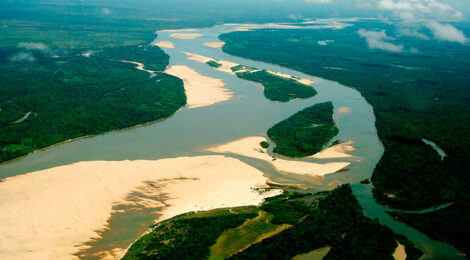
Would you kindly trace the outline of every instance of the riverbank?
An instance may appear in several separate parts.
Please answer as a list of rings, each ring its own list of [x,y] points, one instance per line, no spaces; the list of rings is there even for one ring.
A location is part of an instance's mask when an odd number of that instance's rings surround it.
[[[99,232],[107,228],[107,222],[111,215],[115,206],[137,204],[162,210],[162,215],[158,221],[186,212],[216,208],[258,204],[270,193],[260,194],[254,189],[266,186],[266,179],[262,172],[235,159],[222,156],[201,156],[164,159],[155,161],[85,162],[45,170],[5,179],[0,184],[0,231],[5,239],[0,246],[1,256],[7,259],[41,258],[68,259],[74,258],[73,254],[80,250],[82,245],[91,239],[98,239]],[[138,198],[134,196],[129,200],[129,195],[137,191],[146,195]],[[163,195],[167,198],[163,203],[153,198]]]
[[[168,67],[165,73],[166,73],[182,79],[184,83],[185,92],[187,97],[187,108],[193,108],[202,107],[211,105],[231,99],[234,94],[225,88],[224,89],[225,84],[222,80],[205,76],[200,74],[194,70],[187,66],[179,65]]]

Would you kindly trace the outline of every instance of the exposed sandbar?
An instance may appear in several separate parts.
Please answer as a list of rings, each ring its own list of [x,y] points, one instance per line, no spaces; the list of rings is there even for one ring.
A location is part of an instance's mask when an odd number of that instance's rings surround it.
[[[123,161],[115,162],[105,161],[85,162],[68,165],[8,178],[0,183],[0,232],[1,236],[0,259],[78,259],[73,254],[84,248],[82,243],[99,238],[99,231],[106,228],[114,206],[119,205],[137,203],[151,207],[162,207],[163,215],[159,220],[169,218],[181,213],[198,210],[207,210],[215,208],[259,204],[269,194],[259,194],[253,188],[265,186],[266,180],[262,172],[236,159],[220,156],[184,157],[151,161]],[[128,197],[136,191],[142,192],[146,193],[139,202],[134,199],[127,201]],[[170,197],[163,205],[161,201],[152,199],[152,195],[163,195]]]
[[[351,164],[347,162],[334,162],[321,164],[302,161],[282,159],[283,158],[274,158],[268,154],[266,150],[260,146],[260,142],[267,140],[263,137],[254,136],[244,138],[225,144],[215,146],[205,149],[208,151],[219,153],[235,154],[258,159],[265,161],[273,165],[278,171],[303,175],[308,175],[316,177],[322,177],[328,174],[337,172]]]
[[[188,59],[203,63],[208,63],[206,62],[213,61],[219,63],[221,66],[217,68],[214,67],[214,69],[235,75],[231,68],[239,65],[239,64],[228,61],[215,59],[193,53],[185,52],[185,55],[186,53]]]
[[[188,59],[204,63],[211,61],[219,63],[221,66],[217,68],[213,67],[214,69],[235,75],[235,73],[231,68],[241,65],[236,63],[224,60],[215,59],[197,54],[186,52],[185,53]],[[296,77],[288,74],[267,70],[268,73],[281,77],[288,79],[294,80],[302,84],[309,85],[313,84],[314,82],[313,80]],[[249,69],[247,66],[245,69],[238,70],[237,72],[255,72],[260,70]]]
[[[166,49],[175,48],[173,43],[169,41],[160,41],[152,44],[153,46],[157,46],[161,48]]]
[[[165,73],[181,78],[184,82],[184,86],[187,98],[187,104],[188,108],[193,108],[207,106],[220,102],[232,99],[233,93],[224,88],[225,84],[222,80],[205,76],[200,74],[187,66],[179,65],[168,67]]]
[[[407,256],[404,245],[398,242],[398,245],[393,254],[393,258],[396,260],[404,260],[408,257]]]
[[[342,143],[341,143],[328,148],[321,151],[309,157],[312,158],[323,159],[338,158],[346,158],[353,157],[352,155],[348,154],[348,153],[356,151],[355,147],[354,146],[354,142],[350,141]]]
[[[170,35],[170,37],[178,39],[183,39],[187,40],[190,39],[194,39],[198,38],[202,36],[202,34],[192,33],[174,33]]]
[[[225,44],[225,42],[207,42],[202,44],[204,45],[204,46],[212,48],[222,48]]]

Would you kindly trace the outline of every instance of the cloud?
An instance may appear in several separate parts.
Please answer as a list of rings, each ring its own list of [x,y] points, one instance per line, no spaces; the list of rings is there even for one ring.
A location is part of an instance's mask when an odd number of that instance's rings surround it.
[[[369,48],[374,49],[378,49],[387,51],[392,52],[402,52],[404,47],[402,46],[404,45],[398,45],[388,42],[385,41],[394,39],[388,36],[387,37],[385,30],[379,31],[370,31],[363,29],[359,29],[358,33],[361,37],[365,38]]]
[[[44,52],[45,52],[48,50],[48,46],[42,43],[36,43],[32,42],[26,43],[27,42],[23,42],[18,44],[18,48],[20,48],[25,49],[30,51],[31,50],[38,50]]]
[[[430,29],[433,34],[434,38],[439,40],[446,41],[455,42],[463,44],[467,42],[467,39],[464,33],[453,26],[449,24],[443,24],[435,21],[431,21],[425,24],[425,26],[429,29]]]
[[[26,52],[18,52],[10,57],[9,60],[13,62],[32,62],[36,60],[30,53]]]
[[[429,40],[429,37],[423,33],[419,31],[419,29],[417,26],[407,27],[409,25],[404,25],[406,26],[403,26],[398,29],[398,33],[402,36],[414,37],[420,39],[425,40]]]
[[[463,16],[462,12],[456,9],[452,6],[448,4],[441,2],[437,0],[379,0],[376,5],[378,9],[387,10],[392,11],[393,14],[405,20],[427,19],[450,20],[462,20]]]

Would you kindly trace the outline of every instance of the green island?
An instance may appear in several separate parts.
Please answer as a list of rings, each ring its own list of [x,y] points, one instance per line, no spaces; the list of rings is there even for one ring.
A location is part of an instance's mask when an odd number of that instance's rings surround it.
[[[331,102],[326,102],[324,103],[316,104],[298,112],[292,116],[269,129],[267,133],[269,137],[276,145],[273,151],[278,154],[291,157],[303,157],[311,155],[321,151],[328,142],[331,139],[338,134],[338,129],[333,119],[333,106]]]
[[[222,66],[223,65],[215,61],[211,60],[205,63],[212,67],[217,68],[218,68]]]
[[[155,77],[149,78],[149,72],[137,70],[135,64],[123,62],[123,60],[144,63],[145,69],[159,71],[165,70],[169,58],[160,48],[151,46],[126,46],[105,48],[85,56],[86,49],[67,49],[67,55],[63,49],[52,47],[20,45],[13,47],[0,47],[0,81],[4,83],[0,89],[0,162],[4,162],[43,148],[68,140],[85,136],[99,134],[118,129],[126,128],[168,117],[185,105],[186,99],[182,81],[175,77],[155,71]],[[11,57],[27,57],[22,60]]]
[[[227,44],[222,49],[229,54],[276,64],[334,81],[356,88],[374,108],[378,133],[385,147],[385,151],[373,174],[372,179],[374,196],[379,203],[393,208],[405,210],[418,210],[448,203],[459,205],[460,211],[453,207],[442,210],[458,219],[466,219],[464,212],[470,211],[470,207],[464,203],[470,199],[470,177],[467,173],[470,166],[470,124],[463,122],[470,122],[470,90],[467,83],[470,79],[470,50],[466,45],[426,40],[404,36],[400,37],[400,43],[415,48],[420,52],[405,51],[401,53],[388,52],[368,48],[365,40],[358,35],[357,31],[361,28],[379,30],[386,30],[389,35],[399,34],[399,30],[392,25],[380,22],[361,21],[340,30],[321,29],[311,30],[258,30],[250,32],[232,32],[218,37]],[[449,221],[447,226],[442,226],[442,233],[460,229],[462,238],[470,236],[470,229],[462,230],[458,221]],[[433,148],[423,143],[422,138],[432,140],[448,155],[442,160]],[[424,213],[419,215],[409,215],[407,219],[410,224],[412,218],[426,219],[438,221],[441,214]],[[435,233],[433,225],[415,225],[420,230],[427,234]],[[320,45],[318,41],[330,39],[335,41],[326,46]],[[463,251],[468,251],[459,243],[451,242]],[[465,26],[464,31],[469,33],[469,27]],[[435,237],[441,241],[445,237]]]
[[[353,194],[349,185],[343,185],[330,192],[323,192],[313,195],[286,191],[281,195],[267,199],[259,208],[254,206],[187,213],[159,223],[132,245],[123,259],[287,259],[325,247],[331,248],[324,259],[393,259],[392,255],[399,243],[404,244],[408,259],[418,259],[422,254],[412,243],[403,236],[395,235],[392,230],[363,215],[362,209]]]
[[[275,75],[265,70],[257,71],[247,71],[237,72],[241,69],[246,67],[243,66],[236,66],[231,69],[240,78],[259,83],[264,87],[264,93],[265,97],[273,101],[283,102],[287,102],[291,100],[300,99],[306,99],[315,96],[317,93],[313,87],[300,83],[293,79],[284,78],[280,76]]]

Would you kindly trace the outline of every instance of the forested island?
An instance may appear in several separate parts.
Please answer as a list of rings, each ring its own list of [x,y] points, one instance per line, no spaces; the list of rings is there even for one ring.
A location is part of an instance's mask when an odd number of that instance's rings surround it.
[[[469,132],[470,112],[468,105],[470,98],[470,91],[466,84],[470,79],[470,51],[467,47],[453,43],[438,42],[402,36],[401,40],[406,45],[411,45],[419,49],[419,53],[404,52],[400,53],[386,52],[368,48],[365,41],[358,35],[357,30],[361,28],[385,29],[391,34],[397,30],[390,24],[378,22],[360,22],[340,30],[321,29],[317,30],[259,30],[248,32],[237,32],[221,35],[220,39],[227,43],[222,49],[230,54],[281,65],[313,75],[322,77],[358,89],[373,107],[379,136],[385,147],[385,152],[376,168],[372,177],[375,198],[382,204],[398,209],[417,210],[449,203],[456,203],[460,209],[454,207],[442,209],[435,212],[407,216],[406,221],[411,224],[424,219],[438,223],[439,218],[446,214],[446,226],[441,226],[444,232],[461,229],[461,238],[470,235],[462,226],[468,226],[470,219],[462,213],[470,211],[466,203],[470,198],[470,178],[466,170],[470,168],[470,141]],[[448,155],[442,159],[433,148],[422,141],[423,137],[433,141]],[[418,229],[429,234],[433,233],[434,225],[415,225]],[[453,244],[463,251],[468,251],[468,246],[454,240]],[[332,40],[327,46],[317,43],[326,39]],[[444,236],[436,239],[449,241]]]
[[[123,259],[288,259],[318,249],[327,248],[325,259],[391,259],[399,243],[405,246],[407,259],[417,259],[423,254],[406,238],[394,234],[392,230],[363,215],[362,209],[352,193],[349,185],[343,185],[330,192],[323,192],[312,195],[293,192],[285,192],[281,195],[269,198],[259,207],[254,206],[187,213],[159,223],[130,247]]]
[[[264,87],[264,95],[269,99],[273,101],[284,102],[296,99],[304,99],[312,97],[316,95],[317,93],[314,88],[298,82],[292,79],[285,78],[272,74],[265,70],[257,71],[239,71],[239,68],[235,67],[232,69],[238,77],[244,79],[259,83]]]
[[[90,51],[79,49],[63,55],[51,55],[55,50],[40,44],[14,47],[5,47],[0,49],[0,81],[4,83],[0,89],[0,162],[4,162],[43,148],[74,138],[104,133],[113,130],[130,127],[168,117],[186,104],[183,82],[178,78],[159,72],[165,70],[169,57],[157,46],[131,46],[115,47]],[[129,61],[143,63],[145,69],[154,71],[155,76],[151,78],[148,72],[136,69],[136,64],[122,61]]]
[[[303,157],[311,155],[321,151],[328,142],[331,139],[338,134],[338,129],[333,119],[333,106],[331,102],[316,104],[296,113],[294,115],[270,128],[267,133],[269,137],[276,145],[273,151],[278,154],[291,157]]]

